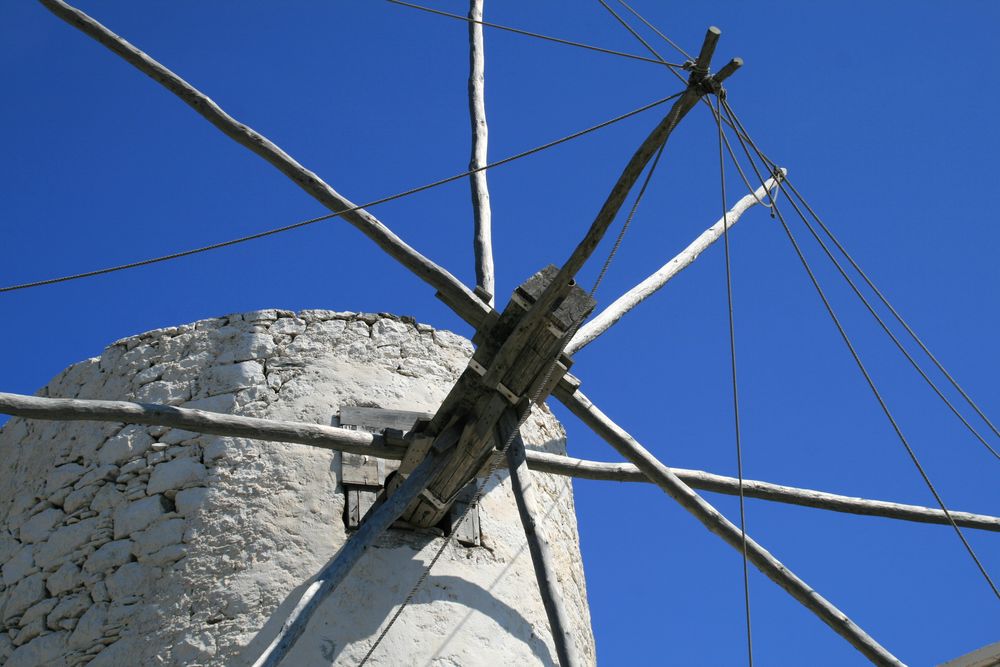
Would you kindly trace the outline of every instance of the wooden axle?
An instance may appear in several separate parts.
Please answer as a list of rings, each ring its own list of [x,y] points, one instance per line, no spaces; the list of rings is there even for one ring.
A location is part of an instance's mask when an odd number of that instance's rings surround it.
[[[504,413],[513,409],[519,421],[530,409],[532,402],[543,402],[572,363],[562,352],[576,328],[594,307],[594,300],[576,286],[570,285],[566,296],[547,313],[535,318],[535,327],[518,348],[506,345],[510,333],[539,306],[538,300],[559,272],[554,266],[548,266],[518,287],[504,311],[476,335],[478,347],[467,367],[432,419],[418,424],[409,435],[411,443],[397,473],[387,484],[387,493],[391,495],[421,461],[437,437],[458,420],[463,420],[466,425],[457,445],[457,453],[448,467],[435,477],[424,491],[403,515],[404,521],[417,526],[432,527],[443,519],[457,495],[485,466],[496,449],[504,445],[497,436],[497,424]],[[489,380],[491,370],[502,360],[506,371],[494,381]]]

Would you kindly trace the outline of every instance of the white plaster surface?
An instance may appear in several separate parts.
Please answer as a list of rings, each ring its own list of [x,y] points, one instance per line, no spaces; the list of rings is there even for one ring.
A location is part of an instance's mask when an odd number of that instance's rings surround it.
[[[38,665],[249,665],[269,640],[310,579],[346,540],[339,454],[309,447],[200,435],[176,429],[87,422],[47,422],[12,419],[0,432],[0,663],[15,667]],[[40,391],[40,395],[160,402],[251,416],[336,424],[338,406],[348,404],[433,412],[467,362],[472,345],[456,335],[389,315],[267,310],[228,316],[141,334],[114,343],[100,356],[71,366]],[[506,473],[500,473],[481,503],[483,547],[451,546],[369,663],[373,665],[555,665],[555,653]],[[300,666],[355,665],[440,544],[441,537],[393,530],[371,549],[336,595],[323,605],[286,664]],[[593,663],[594,650],[569,479],[536,473],[536,484],[546,512],[542,525],[552,539],[561,585],[570,607],[580,653]],[[529,447],[565,452],[563,428],[546,410],[537,410],[522,430]]]

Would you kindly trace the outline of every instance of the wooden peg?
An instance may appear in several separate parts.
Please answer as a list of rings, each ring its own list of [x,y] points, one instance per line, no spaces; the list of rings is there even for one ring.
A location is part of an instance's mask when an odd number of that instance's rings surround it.
[[[717,83],[721,83],[739,69],[743,64],[743,59],[738,57],[733,59],[727,64],[713,77]]]

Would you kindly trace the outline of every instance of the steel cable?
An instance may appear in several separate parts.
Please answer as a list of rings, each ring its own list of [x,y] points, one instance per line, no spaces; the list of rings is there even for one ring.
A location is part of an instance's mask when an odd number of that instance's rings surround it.
[[[604,48],[564,39],[549,36],[490,22],[475,20],[465,16],[399,0],[386,0],[390,3],[415,9],[429,13],[456,19],[518,34],[561,44],[640,61],[667,66],[669,68],[683,68],[682,64],[668,62],[662,59],[654,59],[628,53]]]
[[[1000,454],[961,413],[931,378],[927,374],[877,312],[816,232],[793,200],[789,199],[801,219],[842,276],[878,323],[900,351],[935,393],[978,441],[995,457],[1000,461]],[[904,328],[937,368],[999,438],[1000,433],[974,401],[961,387],[954,378],[925,346],[922,341],[860,267],[793,185],[788,181],[788,188],[820,226],[828,237],[884,305]],[[763,162],[773,164],[750,140],[738,118],[725,101],[726,112],[737,126],[744,130],[740,142],[758,177],[762,178],[744,142],[745,137]]]
[[[1000,592],[960,528],[955,521],[939,493],[927,474],[916,453],[905,436],[869,372],[863,363],[854,345],[828,299],[785,219],[780,209],[775,206],[773,210],[781,224],[796,254],[846,346],[850,354],[915,467],[947,518],[953,529],[995,596],[1000,600]],[[751,143],[760,158],[770,163],[764,155],[756,150],[755,144]],[[795,205],[793,199],[788,199],[805,222],[801,212]],[[734,115],[731,119],[742,128],[742,125]],[[743,139],[738,133],[738,138],[742,143]]]
[[[653,31],[688,60],[693,60],[695,59],[676,43],[657,28],[623,0],[617,1],[644,24]]]
[[[738,391],[736,348],[730,246],[728,232],[728,212],[726,203],[726,188],[723,145],[729,146],[724,135],[720,96],[717,100],[717,107],[713,110],[718,132],[718,146],[721,200],[723,215],[723,231],[729,336],[732,393],[739,492],[740,529],[742,546],[742,558],[748,662],[749,666],[753,667],[753,652],[747,543],[741,430]]]
[[[468,170],[461,173],[341,211],[330,213],[288,225],[226,241],[166,255],[91,271],[15,285],[0,287],[1,293],[54,284],[140,267],[197,254],[226,247],[296,229],[322,221],[338,217],[347,213],[368,208],[395,200],[464,178],[475,173],[496,167],[539,152],[585,135],[631,117],[679,97],[684,91],[675,94],[650,103],[634,110],[572,134],[475,169]]]

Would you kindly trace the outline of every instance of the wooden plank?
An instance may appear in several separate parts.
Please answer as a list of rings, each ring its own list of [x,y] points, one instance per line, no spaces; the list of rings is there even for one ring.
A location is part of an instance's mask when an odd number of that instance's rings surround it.
[[[374,457],[356,454],[344,453],[341,460],[341,483],[365,486],[381,486],[383,481],[380,474],[380,460]]]
[[[432,418],[434,414],[425,412],[354,406],[341,406],[339,419],[342,426],[351,425],[370,432],[380,432],[388,428],[396,429],[405,433],[411,430],[417,421],[422,419],[426,420]]]
[[[346,513],[347,517],[347,529],[354,529],[358,528],[372,509],[378,503],[380,487],[356,486],[345,486]]]
[[[481,546],[481,529],[479,509],[478,505],[471,505],[477,491],[479,482],[474,479],[471,483],[467,484],[458,495],[451,509],[452,534],[457,542],[466,546]],[[464,521],[458,523],[464,514],[466,515]]]

